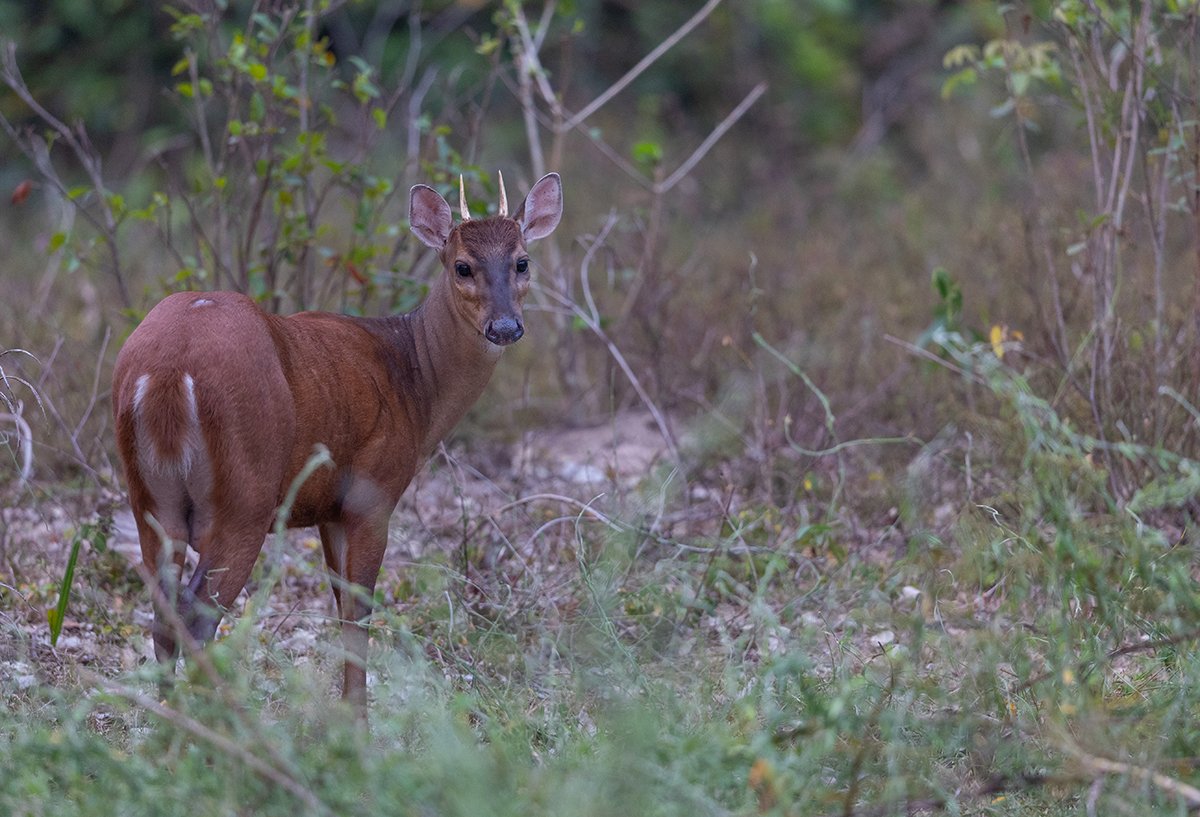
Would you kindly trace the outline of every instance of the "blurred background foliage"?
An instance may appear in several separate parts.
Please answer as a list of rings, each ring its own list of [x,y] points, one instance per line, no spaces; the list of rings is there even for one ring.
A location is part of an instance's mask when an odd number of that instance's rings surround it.
[[[928,74],[949,45],[995,33],[999,20],[984,3],[964,4],[926,0],[813,0],[754,0],[720,6],[709,21],[706,35],[686,39],[640,79],[629,96],[613,104],[675,126],[723,114],[745,89],[763,78],[771,81],[770,106],[761,106],[756,117],[782,151],[850,142],[876,110],[864,110],[863,91],[886,76],[891,84],[920,79],[928,91],[936,80]],[[169,32],[173,17],[163,7],[129,0],[21,2],[6,1],[0,4],[0,29],[19,46],[21,67],[34,94],[67,121],[84,121],[99,146],[118,142],[121,135],[153,136],[147,128],[180,128],[176,107],[166,93],[170,68],[182,53]],[[423,60],[477,76],[487,67],[471,57],[479,40],[495,32],[495,4],[482,2],[356,2],[344,3],[322,18],[320,28],[338,57],[360,56],[388,79],[404,70],[411,27],[419,25],[425,38]],[[559,4],[561,48],[573,51],[571,94],[581,99],[607,88],[702,4],[621,0],[574,0]],[[27,112],[8,94],[0,101],[9,117],[20,120]],[[228,17],[242,18],[253,4],[233,2]],[[113,167],[118,175],[132,167],[134,153]],[[906,89],[909,98],[896,101],[905,106],[922,97],[916,89]],[[12,145],[5,144],[1,155],[12,156]]]
[[[941,56],[954,44],[993,37],[1005,25],[990,3],[753,0],[719,4],[708,18],[583,124],[648,179],[677,167],[756,82],[767,81],[767,91],[656,211],[646,185],[623,175],[577,130],[551,156],[568,180],[568,231],[593,233],[610,207],[621,213],[606,264],[611,290],[597,294],[603,312],[619,311],[622,342],[656,397],[671,402],[711,401],[729,364],[753,352],[747,329],[758,328],[790,349],[803,341],[814,363],[828,358],[827,344],[856,348],[875,326],[914,335],[929,316],[927,279],[932,266],[974,256],[981,241],[968,214],[975,199],[1006,180],[991,165],[1015,167],[1010,148],[980,128],[969,105],[943,103],[938,94]],[[362,156],[362,169],[405,185],[426,177],[400,165],[414,160],[404,135],[421,80],[419,160],[443,181],[461,169],[489,180],[495,169],[530,165],[512,56],[513,28],[503,4],[476,2],[348,2],[321,14],[314,33],[335,59],[330,80],[351,83],[364,65],[383,94],[404,91],[383,135]],[[196,182],[201,153],[189,101],[175,91],[189,43],[168,6],[111,0],[97,4],[58,0],[37,4],[0,1],[0,29],[17,44],[17,62],[32,95],[66,123],[84,122],[107,184],[131,209],[147,207],[174,171]],[[571,0],[553,5],[540,60],[567,110],[576,110],[610,86],[700,8],[700,3]],[[93,342],[121,307],[144,309],[170,287],[207,284],[193,276],[207,265],[199,253],[171,259],[159,242],[134,235],[132,304],[81,274],[55,292],[59,308],[46,316],[69,335]],[[0,222],[20,248],[20,262],[38,268],[59,227],[54,192],[39,186],[25,205],[0,208]],[[608,405],[608,366],[577,359],[557,362],[559,388],[578,393],[590,379],[594,406]],[[196,10],[219,12],[226,39],[257,14],[270,18],[293,3],[195,3]],[[37,172],[11,139],[0,140],[0,189],[12,190]],[[363,129],[344,117],[327,130],[330,155],[343,159]],[[839,359],[830,369],[852,390],[875,369],[867,360]],[[43,127],[21,99],[3,92],[0,112],[18,127]],[[71,154],[54,152],[67,188],[87,181]],[[28,343],[7,313],[0,320],[13,343]],[[986,287],[968,308],[989,310]],[[950,223],[926,207],[932,201],[955,217]],[[527,17],[536,22],[547,7],[530,3]],[[403,299],[361,308],[377,310],[411,303]],[[81,324],[68,315],[98,318]]]
[[[0,188],[15,191],[0,217],[12,249],[10,300],[0,315],[8,346],[44,348],[62,338],[92,350],[111,328],[118,339],[163,292],[184,287],[236,287],[283,311],[316,306],[369,314],[410,308],[419,299],[431,259],[406,239],[403,190],[424,179],[444,188],[464,172],[481,208],[494,197],[494,169],[508,169],[518,188],[549,168],[568,179],[566,229],[547,246],[535,318],[553,342],[517,349],[523,387],[495,386],[528,419],[583,421],[650,400],[681,416],[715,412],[736,436],[727,443],[769,459],[796,427],[814,449],[834,442],[821,400],[764,351],[762,338],[852,410],[839,414],[839,434],[932,438],[959,416],[958,401],[930,401],[911,378],[938,379],[904,344],[934,345],[936,330],[996,343],[1068,417],[1107,441],[1192,446],[1188,406],[1197,384],[1186,348],[1194,336],[1188,152],[1196,143],[1189,37],[1196,14],[1173,0],[1128,8],[1103,4],[836,0],[681,3],[586,0],[555,2],[199,2],[177,8],[114,0],[94,4],[55,0],[41,4],[0,2],[0,27],[12,41],[26,94],[0,93],[0,110],[16,138],[0,140]],[[67,124],[83,123],[78,150],[31,108],[30,99]],[[50,185],[35,166],[43,138],[48,163],[62,179]],[[651,54],[658,56],[617,94],[602,96]],[[700,446],[699,461],[725,449],[718,434]],[[1115,490],[1130,497],[1137,479],[1112,473]],[[581,121],[562,124],[599,97]]]

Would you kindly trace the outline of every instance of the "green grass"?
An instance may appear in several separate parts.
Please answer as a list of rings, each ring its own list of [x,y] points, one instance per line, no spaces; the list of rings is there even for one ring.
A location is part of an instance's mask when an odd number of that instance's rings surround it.
[[[373,627],[371,735],[360,733],[334,697],[336,627],[320,626],[318,653],[301,663],[269,636],[274,621],[247,612],[208,654],[211,674],[194,660],[164,702],[158,700],[155,668],[100,672],[70,660],[58,681],[22,688],[6,680],[0,718],[0,812],[13,815],[72,814],[752,815],[903,814],[906,803],[927,812],[1011,815],[1111,813],[1174,814],[1188,804],[1200,742],[1196,721],[1200,623],[1190,549],[1127,517],[1060,512],[1058,526],[1009,517],[992,507],[964,506],[945,533],[948,554],[916,535],[899,557],[859,548],[841,560],[786,535],[748,534],[775,529],[755,516],[708,541],[713,551],[684,550],[663,541],[640,550],[628,535],[580,525],[538,568],[573,572],[539,615],[530,586],[517,580],[506,600],[489,605],[471,599],[461,576],[432,556],[409,570],[432,570],[441,588],[382,608]],[[1057,503],[1073,464],[1059,458],[1014,477],[1021,502]],[[115,581],[107,559],[82,558],[78,569],[84,583]],[[75,616],[88,619],[104,596],[81,593]],[[294,592],[283,578],[276,594]]]

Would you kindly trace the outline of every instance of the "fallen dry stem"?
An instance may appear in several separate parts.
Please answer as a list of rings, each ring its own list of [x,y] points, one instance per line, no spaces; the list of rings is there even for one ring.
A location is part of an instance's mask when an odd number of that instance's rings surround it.
[[[257,774],[291,793],[301,800],[311,809],[322,814],[333,815],[333,811],[318,798],[315,793],[291,774],[264,761],[248,749],[190,717],[141,693],[91,671],[80,668],[80,677],[94,686],[143,708],[150,713],[206,742],[228,755],[235,758]]]
[[[1118,657],[1143,652],[1152,651],[1177,645],[1184,642],[1200,639],[1200,628],[1194,628],[1166,637],[1117,647],[1105,654],[1104,661],[1110,661]],[[1056,675],[1057,670],[1047,670],[1023,682],[1012,691],[1016,694],[1025,691]],[[1085,676],[1096,668],[1099,662],[1079,669],[1081,677]]]
[[[1073,743],[1067,743],[1062,748],[1069,754],[1088,772],[1098,775],[1117,774],[1150,783],[1156,787],[1185,801],[1191,810],[1200,808],[1200,789],[1155,770],[1090,754]]]

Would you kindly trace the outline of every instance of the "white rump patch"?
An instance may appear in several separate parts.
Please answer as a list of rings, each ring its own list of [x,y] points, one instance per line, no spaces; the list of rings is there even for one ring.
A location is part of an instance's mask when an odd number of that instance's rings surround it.
[[[143,374],[136,379],[135,386],[135,391],[133,401],[133,406],[135,414],[139,413],[149,384],[149,374]]]
[[[183,476],[187,477],[190,473],[196,458],[205,456],[204,441],[200,426],[194,380],[190,374],[185,373],[183,377],[188,422],[182,447],[181,464]]]
[[[141,430],[144,419],[142,415],[144,399],[149,387],[149,374],[142,374],[135,382],[134,407],[135,421],[139,437],[137,447],[139,459],[144,471],[161,476],[173,476],[187,480],[199,465],[202,472],[201,477],[207,479],[208,458],[199,418],[194,378],[186,372],[182,378],[186,415],[186,425],[180,445],[180,458],[175,462],[165,459],[155,447],[153,441],[146,438]]]

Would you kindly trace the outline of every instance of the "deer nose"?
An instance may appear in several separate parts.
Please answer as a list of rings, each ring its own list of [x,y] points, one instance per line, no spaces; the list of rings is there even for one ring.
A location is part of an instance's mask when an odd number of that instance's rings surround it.
[[[491,343],[501,346],[512,344],[523,336],[524,330],[520,321],[513,317],[506,316],[488,321],[485,330],[485,336]]]

